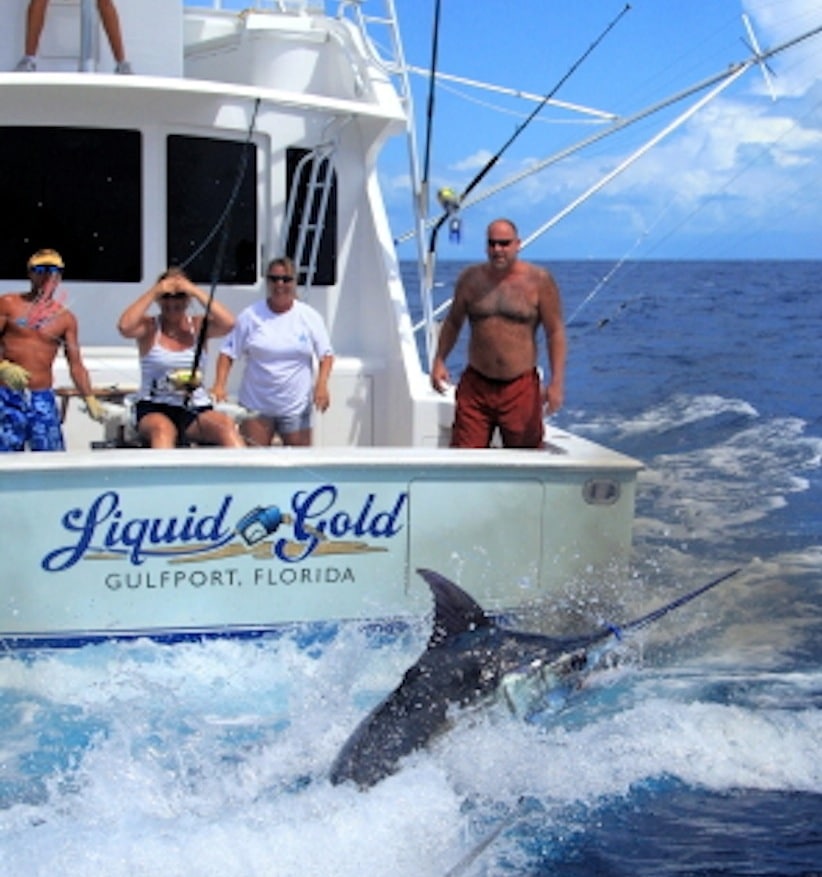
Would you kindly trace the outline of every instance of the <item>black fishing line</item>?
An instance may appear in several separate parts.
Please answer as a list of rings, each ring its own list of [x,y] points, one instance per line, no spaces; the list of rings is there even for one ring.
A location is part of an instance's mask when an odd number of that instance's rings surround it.
[[[235,182],[225,208],[212,229],[202,243],[182,265],[183,268],[199,255],[214,238],[218,232],[222,231],[217,253],[212,266],[209,295],[197,339],[185,401],[187,407],[195,387],[194,382],[205,345],[210,312],[224,263],[231,223],[231,215],[247,170],[249,152],[248,147],[252,140],[261,99],[256,98],[246,138],[238,164]]]

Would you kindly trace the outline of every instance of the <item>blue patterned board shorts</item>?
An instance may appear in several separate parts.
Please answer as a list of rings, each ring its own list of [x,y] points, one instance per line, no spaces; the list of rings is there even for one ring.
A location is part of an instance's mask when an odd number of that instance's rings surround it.
[[[27,445],[31,451],[64,451],[65,447],[59,413],[54,393],[51,389],[17,392],[0,384],[0,452],[24,451]]]

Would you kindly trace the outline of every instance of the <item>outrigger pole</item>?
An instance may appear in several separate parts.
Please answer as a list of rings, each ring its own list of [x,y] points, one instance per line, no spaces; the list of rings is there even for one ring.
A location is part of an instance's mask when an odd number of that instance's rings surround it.
[[[604,132],[599,136],[607,136],[619,128],[652,114],[660,109],[717,83],[712,90],[637,149],[619,164],[561,210],[523,241],[523,247],[527,246],[543,234],[626,169],[654,146],[683,124],[745,73],[753,66],[760,65],[764,71],[765,60],[802,41],[822,32],[822,25],[793,39],[765,52],[759,51],[758,46],[751,57],[744,61],[733,65],[727,70],[625,121],[625,125],[619,125]]]
[[[744,61],[731,64],[728,68],[630,116],[618,120],[603,130],[533,164],[525,171],[519,173],[466,202],[460,201],[460,208],[470,207],[592,144],[657,113],[663,109],[710,88],[710,93],[683,112],[679,117],[643,144],[615,168],[559,212],[523,241],[523,247],[527,246],[543,234],[626,169],[651,148],[675,130],[739,78],[753,66],[763,66],[768,59],[822,32],[822,24],[764,52],[756,44],[752,56]],[[449,305],[447,300],[434,311],[434,318]],[[425,292],[430,295],[433,284],[433,264],[431,268],[432,281]],[[419,330],[420,324],[413,326],[415,331]],[[433,263],[433,249],[429,255]]]
[[[428,255],[426,261],[426,269],[425,288],[423,292],[423,310],[430,310],[430,299],[434,281],[434,272],[436,256],[436,240],[440,228],[459,208],[460,204],[491,170],[506,151],[570,77],[631,8],[629,3],[624,7],[544,97],[502,146],[475,176],[460,195],[448,204],[442,215],[433,225],[429,239]],[[426,335],[427,357],[429,368],[433,358],[431,339]],[[432,75],[431,89],[434,87],[434,76]]]

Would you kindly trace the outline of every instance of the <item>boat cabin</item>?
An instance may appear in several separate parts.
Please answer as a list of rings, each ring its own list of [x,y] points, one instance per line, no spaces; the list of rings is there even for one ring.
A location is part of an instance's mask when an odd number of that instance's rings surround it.
[[[398,262],[378,187],[376,160],[385,139],[406,132],[405,110],[388,74],[363,41],[363,32],[352,20],[315,15],[318,3],[278,3],[244,11],[184,9],[181,0],[146,0],[118,5],[132,76],[115,76],[109,47],[97,20],[96,5],[85,0],[51,0],[35,75],[0,73],[0,157],[3,203],[15,205],[14,221],[0,245],[0,292],[24,287],[26,261],[31,252],[45,245],[59,250],[66,261],[64,290],[79,322],[84,355],[96,386],[113,397],[138,383],[135,344],[121,340],[115,327],[120,312],[170,264],[178,264],[235,313],[264,294],[263,272],[269,259],[288,252],[299,265],[299,296],[320,311],[330,329],[336,356],[331,388],[334,405],[315,425],[318,445],[437,445],[446,443],[450,406],[429,391],[406,306]],[[26,0],[9,0],[13,10],[0,38],[0,65],[11,71],[21,53]],[[97,428],[69,403],[67,432],[71,448],[87,447]],[[81,42],[83,4],[91,7],[94,24],[88,46]],[[227,241],[221,241],[227,211]]]

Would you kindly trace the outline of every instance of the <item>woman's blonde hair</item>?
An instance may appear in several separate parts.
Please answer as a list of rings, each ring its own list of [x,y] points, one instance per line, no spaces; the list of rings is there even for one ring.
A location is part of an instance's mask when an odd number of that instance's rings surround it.
[[[280,267],[285,269],[288,273],[296,278],[296,270],[293,262],[288,256],[281,256],[270,260],[267,269],[267,273],[274,267]]]

